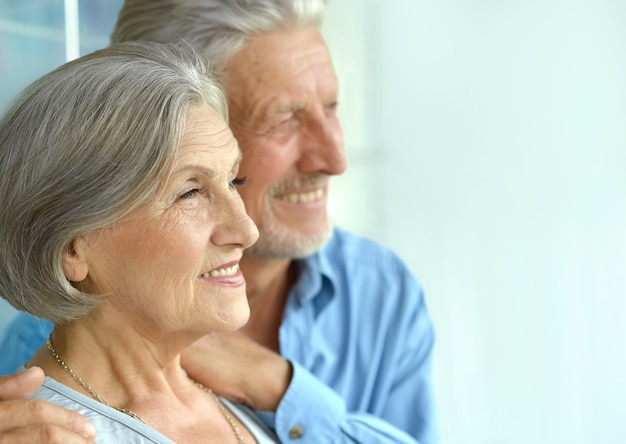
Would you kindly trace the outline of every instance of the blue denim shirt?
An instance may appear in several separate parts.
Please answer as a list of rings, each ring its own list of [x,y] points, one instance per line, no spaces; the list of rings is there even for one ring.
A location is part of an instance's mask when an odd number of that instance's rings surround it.
[[[276,412],[258,412],[262,419],[275,430],[281,442],[293,442],[290,433],[297,426],[300,433],[299,444],[338,443],[409,443],[432,444],[437,442],[437,427],[431,373],[434,333],[420,284],[404,264],[394,253],[369,240],[335,229],[331,240],[314,255],[296,262],[299,277],[288,297],[279,333],[280,353],[293,364],[293,378]],[[47,337],[51,328],[49,324],[21,313],[7,329],[0,342],[0,352],[3,357],[0,372],[11,372],[28,359]]]

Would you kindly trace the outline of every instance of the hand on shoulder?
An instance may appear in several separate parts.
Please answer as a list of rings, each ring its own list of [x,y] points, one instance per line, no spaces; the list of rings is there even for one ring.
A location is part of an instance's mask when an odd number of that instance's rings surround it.
[[[80,443],[93,443],[96,435],[95,428],[81,415],[44,401],[30,398],[39,389],[44,379],[44,372],[39,367],[32,367],[26,371],[13,375],[0,377],[0,444],[24,443],[43,444],[65,443],[69,444]]]
[[[183,352],[181,364],[192,378],[232,401],[244,404],[256,410],[275,411],[291,380],[292,372],[291,364],[278,354],[254,341],[241,331],[224,333],[212,333],[199,340]]]

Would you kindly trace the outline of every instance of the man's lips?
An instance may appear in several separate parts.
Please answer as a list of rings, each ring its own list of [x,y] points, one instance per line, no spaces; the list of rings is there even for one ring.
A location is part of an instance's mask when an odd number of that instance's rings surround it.
[[[325,190],[322,188],[317,188],[319,189],[309,191],[285,193],[275,196],[277,199],[291,203],[309,203],[321,200],[325,195]]]

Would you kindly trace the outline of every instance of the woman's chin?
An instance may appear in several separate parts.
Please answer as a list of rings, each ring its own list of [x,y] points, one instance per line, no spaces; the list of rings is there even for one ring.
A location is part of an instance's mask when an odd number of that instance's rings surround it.
[[[250,316],[250,309],[246,299],[245,302],[237,305],[227,312],[223,312],[219,318],[222,322],[222,331],[233,331],[239,329],[245,325],[248,321]]]

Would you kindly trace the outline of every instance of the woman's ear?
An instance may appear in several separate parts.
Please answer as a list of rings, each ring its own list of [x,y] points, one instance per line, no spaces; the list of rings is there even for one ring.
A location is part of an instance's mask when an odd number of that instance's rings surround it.
[[[87,277],[89,269],[86,259],[85,244],[85,238],[79,237],[67,244],[63,254],[63,268],[65,276],[70,282],[81,282]]]

